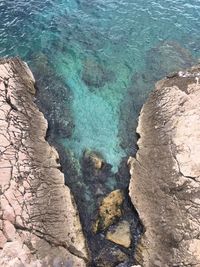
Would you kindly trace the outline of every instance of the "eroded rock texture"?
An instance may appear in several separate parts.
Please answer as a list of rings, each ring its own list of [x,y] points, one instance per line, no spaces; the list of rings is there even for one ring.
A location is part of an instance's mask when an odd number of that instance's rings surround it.
[[[54,148],[49,145],[45,140],[47,128],[47,122],[42,114],[33,102],[35,90],[34,85],[34,78],[27,65],[17,58],[0,61],[0,191],[0,267],[45,266],[86,266],[88,256],[84,237],[82,231],[75,203],[69,189],[64,184],[64,176],[59,169],[60,167],[58,155]]]
[[[148,99],[141,112],[137,131],[140,136],[138,143],[139,149],[135,159],[129,159],[131,171],[130,195],[133,203],[137,210],[144,226],[145,232],[141,239],[136,252],[136,257],[143,267],[164,266],[200,266],[200,103],[200,86],[199,82],[200,70],[198,66],[187,71],[172,74],[167,78],[157,83],[156,88]]]

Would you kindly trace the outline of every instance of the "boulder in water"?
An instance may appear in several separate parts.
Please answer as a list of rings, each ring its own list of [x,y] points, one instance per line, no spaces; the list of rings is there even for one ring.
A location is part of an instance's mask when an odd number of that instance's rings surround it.
[[[86,150],[84,153],[84,159],[83,157],[84,163],[88,165],[88,167],[90,167],[94,169],[98,170],[102,169],[104,162],[105,162],[103,158],[100,154],[100,153],[89,150]]]
[[[109,194],[103,199],[101,205],[100,203],[98,218],[96,222],[93,226],[93,231],[95,232],[99,231],[104,230],[114,223],[114,222],[122,216],[122,206],[124,199],[124,195],[122,191],[120,190],[116,190],[114,191],[113,191]]]
[[[129,222],[125,221],[123,221],[115,225],[110,227],[107,233],[106,238],[111,241],[124,247],[129,248],[131,244],[131,237],[130,226]]]

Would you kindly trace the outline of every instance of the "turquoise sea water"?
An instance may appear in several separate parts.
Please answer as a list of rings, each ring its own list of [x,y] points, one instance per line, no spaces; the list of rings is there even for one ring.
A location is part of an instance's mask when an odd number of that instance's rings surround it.
[[[48,59],[55,73],[61,75],[64,84],[69,87],[72,92],[71,106],[75,128],[71,140],[63,140],[68,147],[72,149],[78,158],[84,149],[91,149],[101,152],[107,162],[113,165],[113,170],[116,171],[122,157],[126,155],[126,151],[120,146],[121,142],[119,133],[120,123],[120,106],[130,86],[134,86],[133,74],[145,70],[145,59],[150,49],[157,46],[160,42],[170,40],[178,43],[189,50],[193,55],[198,57],[199,51],[199,26],[200,2],[195,0],[190,1],[180,0],[175,1],[121,0],[73,0],[39,1],[34,0],[30,1],[0,1],[0,16],[1,20],[0,35],[1,44],[0,49],[0,56],[20,55],[25,60],[29,61],[31,66],[35,63],[30,60],[31,55],[42,52]],[[97,80],[89,85],[82,78],[85,67],[87,72],[92,72],[90,79]],[[133,118],[138,114],[137,109]]]
[[[51,142],[56,145],[60,151],[67,182],[85,205],[85,212],[91,215],[103,195],[119,187],[126,188],[128,184],[128,175],[123,164],[129,155],[134,155],[136,150],[136,142],[135,129],[139,111],[149,92],[153,89],[155,81],[170,72],[185,68],[197,63],[200,56],[200,4],[199,0],[95,0],[47,0],[43,1],[33,0],[29,1],[19,0],[13,1],[1,0],[0,5],[0,56],[13,56],[18,55],[29,63],[38,81],[38,103],[49,121],[50,135]],[[95,151],[101,154],[107,164],[107,171],[98,175],[85,172],[82,164],[83,154],[85,150]]]

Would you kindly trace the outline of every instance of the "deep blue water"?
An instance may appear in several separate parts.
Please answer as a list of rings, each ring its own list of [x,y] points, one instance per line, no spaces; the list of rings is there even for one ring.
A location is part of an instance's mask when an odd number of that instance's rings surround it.
[[[51,141],[56,144],[60,152],[64,170],[69,184],[82,203],[86,203],[84,212],[91,215],[103,195],[117,188],[126,188],[128,184],[128,175],[123,164],[129,155],[134,155],[136,148],[136,140],[135,129],[140,108],[154,86],[155,81],[163,77],[170,72],[189,67],[193,64],[197,63],[200,56],[200,39],[199,35],[200,23],[200,0],[60,0],[30,1],[20,0],[10,1],[0,0],[0,56],[13,56],[18,55],[29,63],[38,81],[38,104],[49,120]],[[97,175],[83,170],[83,153],[86,149],[99,152],[108,164],[103,173]],[[85,219],[85,226],[89,222]]]

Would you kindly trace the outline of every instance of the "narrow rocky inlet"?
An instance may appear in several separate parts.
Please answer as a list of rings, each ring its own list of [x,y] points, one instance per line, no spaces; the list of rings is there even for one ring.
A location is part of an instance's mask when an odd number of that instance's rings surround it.
[[[199,233],[198,127],[198,100],[200,45],[199,39],[200,17],[200,1],[194,0],[59,0],[47,0],[11,1],[1,0],[0,5],[0,142],[0,183],[1,187],[0,200],[1,204],[0,231],[0,267],[10,265],[18,267],[63,267],[77,266],[98,267],[132,267],[136,265],[143,266],[173,267],[198,265]]]
[[[69,164],[61,168],[58,152],[46,140],[48,136],[48,123],[34,102],[36,90],[35,80],[27,64],[18,58],[2,59],[0,63],[1,95],[1,156],[0,160],[1,176],[1,228],[0,237],[1,259],[0,263],[2,267],[27,266],[108,266],[112,267],[117,265],[132,266],[134,262],[133,250],[136,242],[134,231],[136,224],[130,223],[136,215],[124,189],[119,189],[109,192],[106,196],[96,203],[97,214],[94,218],[88,217],[88,213],[81,212],[81,217],[86,235],[85,239],[74,198],[68,187],[64,183],[64,176],[61,169],[67,174],[65,167],[74,168]],[[86,150],[83,161],[88,179],[93,176],[99,177],[109,173],[113,175],[101,156]],[[75,192],[79,210],[87,204],[82,200],[79,187]],[[88,218],[88,226],[85,225],[87,216]],[[72,179],[70,173],[68,179]]]
[[[60,163],[60,159],[54,147],[47,142],[47,122],[35,103],[35,80],[27,64],[18,58],[0,60],[0,101],[1,105],[0,136],[1,153],[0,160],[0,182],[1,188],[0,201],[1,205],[0,254],[0,267],[11,267],[72,266],[123,267],[143,266],[142,267],[200,266],[199,211],[199,201],[200,197],[199,184],[200,169],[199,171],[200,128],[198,123],[200,115],[199,103],[200,99],[200,67],[196,66],[186,70],[171,73],[167,77],[156,84],[156,88],[151,94],[141,110],[137,131],[139,135],[137,157],[130,157],[127,163],[130,169],[131,177],[129,192],[133,204],[137,212],[129,202],[126,191],[121,189],[114,190],[106,194],[98,203],[98,211],[91,225],[88,217],[88,229],[85,225],[85,219],[82,212],[80,223],[79,214],[74,199],[70,190],[64,183],[64,175]],[[84,175],[89,178],[101,175],[102,168],[107,174],[106,164],[99,154],[87,150],[84,155],[83,165],[88,172]],[[132,227],[130,221],[134,218],[138,220],[138,226]],[[79,208],[84,207],[85,203],[80,206],[80,200],[76,197]],[[86,236],[84,236],[81,223],[85,230]],[[90,249],[93,244],[94,250]]]

